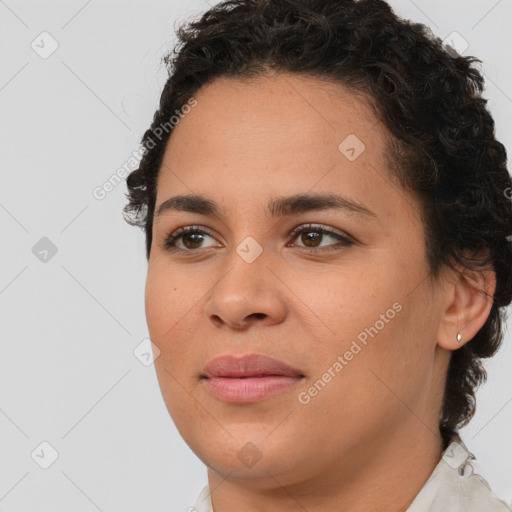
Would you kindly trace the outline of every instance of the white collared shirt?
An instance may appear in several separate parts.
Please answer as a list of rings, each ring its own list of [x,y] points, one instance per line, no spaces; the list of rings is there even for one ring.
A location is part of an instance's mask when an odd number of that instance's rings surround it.
[[[429,478],[412,503],[405,512],[512,512],[512,509],[496,496],[482,477],[474,473],[470,461],[475,459],[458,436],[455,436],[452,441],[443,453],[441,459]],[[214,512],[211,501],[208,484],[202,490],[194,506],[186,512]]]

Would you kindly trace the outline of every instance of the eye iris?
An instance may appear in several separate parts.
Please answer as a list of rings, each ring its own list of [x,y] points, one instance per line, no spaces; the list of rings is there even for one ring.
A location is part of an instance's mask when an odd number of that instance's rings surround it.
[[[203,240],[203,235],[196,233],[188,233],[183,235],[183,242],[186,247],[190,249],[198,248],[201,244]],[[186,242],[191,242],[191,245]]]
[[[316,247],[316,246],[315,242],[319,241],[321,239],[322,235],[322,234],[316,231],[304,231],[301,236],[301,239],[304,244],[305,245],[309,247]],[[313,241],[313,245],[309,245],[311,241],[312,243]]]

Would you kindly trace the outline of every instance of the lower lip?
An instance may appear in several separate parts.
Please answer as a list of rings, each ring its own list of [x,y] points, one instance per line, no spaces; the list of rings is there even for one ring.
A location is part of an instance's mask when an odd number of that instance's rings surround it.
[[[211,393],[217,398],[229,403],[251,403],[260,401],[290,388],[302,380],[302,377],[277,376],[266,376],[264,377],[230,378],[224,377],[215,377],[205,379],[205,384]]]

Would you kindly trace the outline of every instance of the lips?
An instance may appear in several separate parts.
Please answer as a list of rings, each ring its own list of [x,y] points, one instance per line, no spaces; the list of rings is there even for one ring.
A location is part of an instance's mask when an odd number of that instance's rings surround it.
[[[201,378],[207,390],[217,399],[230,404],[247,404],[262,401],[276,394],[289,390],[300,383],[305,376],[298,370],[282,362],[262,355],[253,354],[240,357],[230,356],[222,356],[211,361],[205,368]]]
[[[214,378],[218,377],[229,378],[242,378],[271,376],[292,377],[303,377],[304,375],[298,370],[282,362],[266,356],[255,354],[251,354],[238,357],[229,355],[216,358],[209,363],[204,369],[202,377],[207,378]]]

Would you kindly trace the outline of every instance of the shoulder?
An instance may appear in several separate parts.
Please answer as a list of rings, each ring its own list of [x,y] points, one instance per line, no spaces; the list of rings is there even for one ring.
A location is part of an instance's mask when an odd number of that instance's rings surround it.
[[[486,480],[479,475],[474,474],[465,480],[462,486],[463,490],[461,494],[461,501],[463,505],[462,511],[468,511],[468,512],[485,510],[491,512],[510,512],[512,509],[494,494]]]
[[[463,442],[456,436],[443,453],[441,459],[427,482],[406,512],[426,512],[432,510],[439,512],[512,512],[511,508],[494,494],[486,480],[479,475],[474,473],[471,463],[475,458],[467,449]]]

